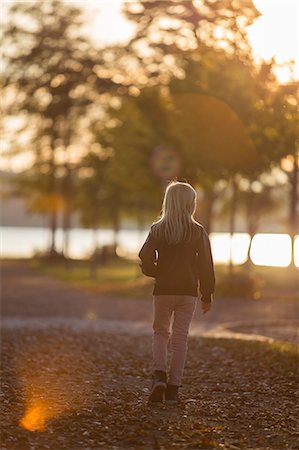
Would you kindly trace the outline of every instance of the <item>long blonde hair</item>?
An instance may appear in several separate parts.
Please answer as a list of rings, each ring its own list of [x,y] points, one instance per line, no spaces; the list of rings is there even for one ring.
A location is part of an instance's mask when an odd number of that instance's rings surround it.
[[[169,244],[176,244],[185,241],[190,241],[194,233],[194,223],[198,223],[192,218],[196,208],[196,203],[197,195],[195,189],[190,184],[182,182],[171,182],[167,187],[165,193],[162,206],[162,212],[161,217],[158,221],[153,223],[152,230],[154,237],[165,240]]]

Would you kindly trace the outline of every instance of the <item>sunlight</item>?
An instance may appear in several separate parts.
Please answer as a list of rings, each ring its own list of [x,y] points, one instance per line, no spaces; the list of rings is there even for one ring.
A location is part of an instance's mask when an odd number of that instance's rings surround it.
[[[91,309],[88,309],[85,314],[85,318],[90,321],[95,321],[97,319],[97,315],[95,311]]]
[[[87,24],[84,28],[86,34],[90,36],[95,44],[100,47],[107,45],[122,43],[122,44],[127,41],[132,37],[135,25],[125,19],[122,13],[122,0],[102,0],[98,2],[94,1],[83,3],[80,4],[86,9],[86,22]]]
[[[70,349],[70,342],[59,337],[51,337],[42,333],[34,343],[24,351],[16,361],[16,373],[21,390],[20,397],[24,402],[24,410],[23,417],[18,421],[18,425],[29,431],[46,431],[51,421],[67,414],[72,414],[83,409],[92,403],[92,397],[94,390],[94,381],[90,377],[91,364],[86,363],[82,365],[81,353],[83,348],[79,345],[74,348]],[[89,320],[93,320],[89,309]],[[78,386],[83,386],[79,393]]]
[[[286,267],[290,265],[291,261],[291,239],[289,235],[285,234],[271,234],[261,233],[255,235],[253,239],[251,251],[250,255],[253,263],[257,265],[269,266],[278,267]]]
[[[252,262],[256,265],[279,267],[286,267],[290,265],[291,261],[291,239],[289,235],[285,234],[260,233],[255,235],[253,239],[250,255]],[[230,233],[211,233],[211,245],[215,264],[227,264],[230,259],[230,252],[232,252],[232,260],[235,265],[246,263],[249,243],[249,235],[246,233],[235,233],[231,239]],[[295,240],[295,266],[299,268],[299,235]]]
[[[299,27],[299,2],[296,0],[254,0],[254,5],[262,15],[248,28],[248,36],[257,60],[271,60],[274,56],[276,61],[281,67],[276,68],[275,72],[279,80],[284,83],[289,81],[292,78],[299,78],[299,37],[298,33]],[[124,17],[121,11],[123,0],[103,0],[97,4],[94,2],[87,2],[84,5],[88,17],[91,12],[92,20],[86,28],[86,33],[89,34],[96,45],[100,46],[127,42],[132,36],[134,31],[135,25]],[[288,65],[291,59],[295,62],[293,66]]]
[[[44,431],[45,429],[46,420],[56,415],[51,413],[47,407],[46,403],[39,400],[33,406],[29,407],[23,418],[20,421],[20,425],[24,428],[30,431]]]
[[[230,254],[232,251],[232,260],[234,264],[242,264],[246,262],[247,258],[247,254],[249,243],[249,235],[245,233],[235,233],[231,239],[230,233],[211,233],[211,244],[213,255],[214,260],[216,264],[227,264],[230,259]]]
[[[2,256],[14,258],[23,257],[25,258],[32,257],[35,251],[43,251],[45,245],[49,237],[49,231],[44,228],[37,228],[32,229],[24,227],[20,228],[14,227],[1,227],[3,237],[2,248]],[[291,257],[291,247],[289,234],[272,234],[262,233],[257,235],[253,239],[253,245],[251,251],[251,258],[254,264],[260,265],[284,267],[289,265]],[[70,244],[69,253],[72,258],[77,259],[87,259],[94,248],[94,236],[92,230],[75,228],[70,231]],[[147,231],[127,230],[121,230],[118,234],[118,241],[117,252],[119,256],[134,260],[136,260],[136,255],[147,235]],[[215,264],[225,264],[229,263],[231,248],[231,240],[230,233],[223,233],[215,232],[211,234],[211,243]],[[249,243],[249,235],[246,233],[235,233],[232,240],[232,256],[234,264],[242,264],[246,262]],[[98,230],[98,245],[110,245],[113,238],[113,230]],[[299,268],[299,236],[297,236],[295,242],[295,265]],[[58,248],[61,249],[63,244],[63,234],[62,229],[57,229],[57,238]]]
[[[248,36],[257,60],[271,60],[274,56],[278,65],[282,65],[274,70],[278,78],[283,83],[287,82],[292,78],[299,78],[299,2],[296,0],[253,0],[255,6],[262,15],[248,28]],[[102,46],[106,44],[113,44],[127,41],[132,37],[135,25],[125,19],[121,11],[123,0],[117,0],[109,1],[103,0],[96,5],[92,2],[87,2],[84,6],[88,12],[93,10],[93,20],[86,29],[87,33],[90,34],[93,40],[97,45]],[[290,60],[294,61],[293,67],[288,64]]]
[[[254,0],[255,6],[262,15],[248,29],[248,36],[255,53],[258,58],[268,61],[274,58],[278,65],[282,65],[275,72],[279,80],[284,83],[289,81],[292,78],[299,78],[299,2],[296,0]],[[293,61],[293,64],[288,65],[288,61]]]

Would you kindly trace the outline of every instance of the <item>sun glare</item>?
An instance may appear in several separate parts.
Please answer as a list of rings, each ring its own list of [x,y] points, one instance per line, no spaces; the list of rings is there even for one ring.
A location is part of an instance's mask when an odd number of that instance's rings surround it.
[[[250,256],[252,261],[255,265],[260,265],[278,267],[286,267],[290,265],[291,261],[291,239],[289,235],[285,234],[269,234],[261,233],[254,236],[252,244]]]
[[[280,82],[284,83],[288,82],[291,78],[299,78],[299,0],[253,0],[255,6],[261,15],[248,29],[248,36],[257,60],[270,60],[274,57],[279,67],[276,68],[275,72]],[[88,26],[87,31],[97,45],[112,44],[126,41],[132,37],[134,30],[134,25],[130,22],[126,20],[121,11],[123,0],[115,0],[111,1],[103,0],[95,7],[93,2],[86,2],[85,6],[87,11],[94,7],[93,21]]]
[[[98,2],[94,1],[84,3],[84,7],[86,11],[86,21],[87,23],[85,28],[86,32],[92,39],[96,46],[103,47],[101,46],[123,43],[129,40],[133,36],[134,25],[125,18],[122,13],[122,0],[102,0]]]
[[[285,234],[263,233],[258,233],[253,238],[250,254],[250,258],[255,265],[278,267],[286,267],[290,265],[292,257],[291,246],[291,239],[289,235]],[[232,260],[235,265],[246,263],[249,244],[249,235],[245,233],[234,233],[232,240],[229,233],[211,233],[211,243],[214,260],[216,264],[227,264],[230,259],[230,253],[232,256]],[[297,236],[295,242],[295,266],[299,268],[299,236]]]
[[[32,431],[44,431],[45,429],[46,420],[51,418],[53,416],[48,409],[46,404],[41,401],[37,401],[33,406],[29,407],[24,416],[20,421],[20,425],[25,429]]]
[[[232,260],[234,264],[242,264],[246,262],[247,258],[247,254],[249,243],[249,235],[244,233],[234,233],[232,240],[229,233],[211,233],[211,243],[214,261],[218,264],[227,264],[230,258],[230,254],[232,254]]]
[[[279,66],[276,70],[276,74],[279,80],[284,83],[293,78],[299,78],[299,4],[298,0],[254,0],[254,3],[261,15],[248,30],[249,40],[258,59],[271,60],[273,57]]]

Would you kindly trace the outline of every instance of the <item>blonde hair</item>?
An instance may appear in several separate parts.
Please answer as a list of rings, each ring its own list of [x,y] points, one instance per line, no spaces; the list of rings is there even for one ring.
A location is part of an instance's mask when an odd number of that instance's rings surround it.
[[[182,182],[171,182],[167,187],[165,193],[162,206],[162,212],[161,217],[158,221],[153,223],[152,230],[154,237],[165,240],[169,244],[176,244],[183,241],[190,241],[194,233],[194,223],[198,223],[192,218],[196,208],[196,203],[197,195],[195,189],[190,184]]]

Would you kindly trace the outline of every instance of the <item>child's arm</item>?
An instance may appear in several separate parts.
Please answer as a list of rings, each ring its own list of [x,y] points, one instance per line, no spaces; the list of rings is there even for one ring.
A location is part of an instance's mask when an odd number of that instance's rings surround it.
[[[211,303],[213,299],[213,294],[215,287],[215,277],[213,260],[211,251],[211,247],[209,237],[207,233],[203,227],[202,232],[200,239],[200,242],[198,254],[198,265],[200,285],[201,301],[205,303]]]
[[[157,269],[157,267],[156,262],[157,264],[156,252],[157,250],[155,240],[152,235],[150,230],[147,238],[140,251],[138,255],[141,260],[140,266],[142,271],[146,276],[153,277],[155,278]]]

